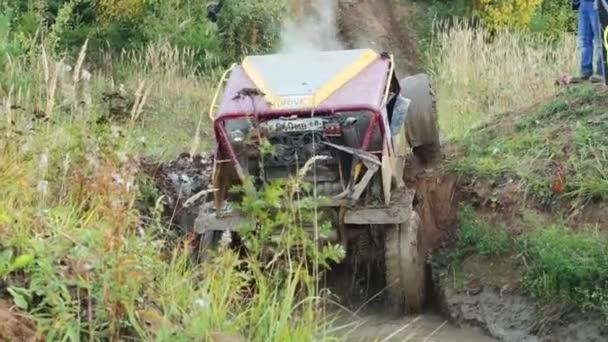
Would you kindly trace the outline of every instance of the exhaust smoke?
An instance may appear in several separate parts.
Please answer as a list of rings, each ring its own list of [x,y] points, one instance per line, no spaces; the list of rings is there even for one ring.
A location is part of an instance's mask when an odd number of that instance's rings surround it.
[[[337,15],[338,7],[338,0],[289,0],[289,19],[285,21],[281,34],[281,45],[280,52],[285,53],[312,51],[317,51],[336,50],[344,48],[343,44],[338,37]]]

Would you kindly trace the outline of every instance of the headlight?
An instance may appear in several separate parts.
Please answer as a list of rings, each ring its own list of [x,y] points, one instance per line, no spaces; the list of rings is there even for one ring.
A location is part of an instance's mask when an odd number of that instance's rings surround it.
[[[245,135],[243,131],[239,129],[234,129],[236,130],[233,130],[228,133],[230,141],[233,143],[241,143],[244,141],[245,137]]]

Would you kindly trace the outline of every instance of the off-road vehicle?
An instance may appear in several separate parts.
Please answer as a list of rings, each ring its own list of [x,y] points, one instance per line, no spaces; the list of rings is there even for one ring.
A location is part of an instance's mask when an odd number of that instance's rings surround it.
[[[363,232],[373,231],[384,239],[384,260],[386,283],[391,301],[407,312],[419,312],[424,299],[424,252],[421,240],[423,231],[418,214],[412,208],[416,190],[405,187],[403,173],[409,156],[416,156],[424,161],[434,156],[440,147],[434,99],[429,77],[421,74],[398,80],[392,56],[366,49],[255,56],[249,56],[226,72],[218,88],[222,94],[218,106],[212,106],[211,116],[217,144],[212,177],[215,211],[202,213],[194,224],[197,232],[209,237],[219,232],[234,229],[243,217],[229,209],[231,187],[252,178],[259,187],[276,178],[291,177],[304,170],[304,176],[314,183],[317,194],[332,199],[322,207],[334,213],[332,240],[347,245]],[[261,164],[260,139],[264,139],[272,145],[274,153]]]

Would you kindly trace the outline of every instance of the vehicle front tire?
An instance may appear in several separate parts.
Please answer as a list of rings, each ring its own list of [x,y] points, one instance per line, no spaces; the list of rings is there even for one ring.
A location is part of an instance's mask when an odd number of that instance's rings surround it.
[[[399,225],[386,225],[385,230],[385,277],[389,302],[395,309],[395,314],[399,315],[421,313],[424,304],[426,284],[425,269],[425,260],[421,242],[422,230],[421,220],[416,212],[413,210],[409,221]]]

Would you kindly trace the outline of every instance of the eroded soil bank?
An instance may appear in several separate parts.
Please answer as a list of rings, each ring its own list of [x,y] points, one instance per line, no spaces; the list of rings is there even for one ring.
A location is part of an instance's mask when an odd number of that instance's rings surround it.
[[[514,342],[557,341],[606,341],[607,337],[602,326],[603,321],[598,315],[582,313],[574,308],[558,303],[541,303],[521,294],[512,291],[506,287],[499,288],[479,282],[475,277],[462,288],[456,288],[449,269],[435,269],[435,287],[442,311],[448,320],[457,326],[466,326],[479,327],[487,334],[501,341]]]
[[[473,184],[457,175],[447,173],[441,165],[430,169],[421,169],[410,175],[409,185],[417,187],[419,201],[416,207],[425,223],[427,242],[430,249],[429,262],[431,268],[434,308],[454,327],[478,328],[486,335],[500,341],[607,341],[608,335],[604,320],[597,314],[581,312],[579,308],[558,299],[547,301],[537,300],[526,295],[522,289],[524,261],[520,256],[510,254],[499,257],[488,257],[470,254],[456,269],[447,259],[455,246],[458,226],[457,215],[460,203],[475,203],[480,214],[487,214],[488,210],[501,211],[493,218],[506,227],[515,229],[518,225],[512,214],[518,201],[514,199],[524,197],[507,184],[497,186],[479,182]],[[483,199],[490,195],[499,197],[500,208],[490,209],[494,205]]]

